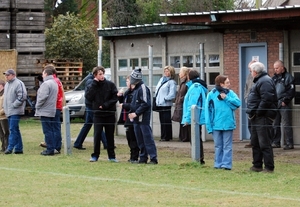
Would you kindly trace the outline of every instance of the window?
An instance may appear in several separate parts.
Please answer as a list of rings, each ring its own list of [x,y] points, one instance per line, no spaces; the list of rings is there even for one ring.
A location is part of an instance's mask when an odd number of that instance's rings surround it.
[[[193,56],[183,56],[183,66],[188,67],[193,67]]]
[[[119,70],[127,70],[128,65],[127,64],[127,59],[119,59],[118,63],[119,61]]]
[[[196,67],[200,67],[200,55],[196,55]],[[206,59],[204,55],[204,67],[206,67]]]
[[[162,58],[160,57],[154,57],[153,60],[153,69],[156,70],[162,69]],[[149,58],[141,58],[141,68],[144,69],[149,69]]]
[[[162,57],[154,57],[153,60],[153,69],[156,70],[162,69]]]
[[[127,87],[126,82],[126,77],[128,76],[119,76],[119,87]]]
[[[130,70],[131,70],[135,69],[139,67],[139,61],[136,57],[135,59],[130,59]]]
[[[209,74],[209,85],[215,85],[215,78],[220,74],[217,72],[212,72],[210,73]]]
[[[216,54],[212,55],[209,55],[209,67],[219,67],[220,65],[219,55],[214,55]]]
[[[300,52],[297,52],[293,53],[293,65],[296,66],[300,66]]]
[[[180,68],[180,56],[171,56],[170,59],[170,65],[174,67],[175,68]]]

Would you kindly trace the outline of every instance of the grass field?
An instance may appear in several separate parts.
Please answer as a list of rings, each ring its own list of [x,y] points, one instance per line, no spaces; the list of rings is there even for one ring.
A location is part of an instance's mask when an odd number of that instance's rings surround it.
[[[116,154],[121,163],[111,163],[107,161],[107,154],[103,150],[99,162],[93,163],[88,162],[92,148],[92,143],[85,142],[86,151],[74,150],[72,154],[68,156],[63,154],[54,156],[46,157],[40,155],[41,149],[38,145],[43,139],[40,121],[30,119],[21,121],[20,126],[23,138],[24,150],[24,155],[1,155],[0,162],[1,183],[0,188],[0,206],[75,206],[188,206],[300,206],[300,173],[299,155],[288,159],[277,157],[275,173],[271,174],[248,172],[251,165],[251,158],[234,160],[234,167],[233,171],[217,170],[213,168],[213,155],[206,156],[206,163],[203,167],[197,163],[191,162],[190,154],[181,149],[158,148],[159,165],[139,165],[127,163],[128,153],[128,147],[124,144],[117,145]],[[76,137],[83,123],[71,123],[71,137]]]

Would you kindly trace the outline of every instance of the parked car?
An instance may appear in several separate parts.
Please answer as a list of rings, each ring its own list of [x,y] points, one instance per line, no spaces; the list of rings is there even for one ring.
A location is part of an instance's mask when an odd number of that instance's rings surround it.
[[[85,118],[85,94],[84,96],[85,90],[85,86],[87,79],[87,75],[73,90],[66,92],[65,91],[66,104],[69,108],[70,116],[71,119],[76,118]],[[110,68],[106,68],[108,69],[105,69],[105,77],[107,80],[111,80],[111,72]]]

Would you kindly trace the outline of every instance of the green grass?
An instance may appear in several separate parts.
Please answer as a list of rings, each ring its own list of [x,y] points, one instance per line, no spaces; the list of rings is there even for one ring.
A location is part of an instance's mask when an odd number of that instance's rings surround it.
[[[213,169],[213,153],[206,152],[206,165],[202,166],[191,161],[190,155],[185,149],[158,148],[159,165],[134,165],[127,162],[129,151],[126,145],[117,145],[116,154],[121,163],[108,163],[106,151],[102,150],[100,160],[95,163],[88,162],[92,148],[92,143],[86,142],[87,151],[73,150],[72,155],[59,155],[51,157],[40,156],[41,149],[38,145],[43,139],[40,121],[30,119],[21,121],[20,126],[23,138],[24,150],[24,155],[1,155],[0,162],[1,183],[0,192],[0,206],[111,206],[299,206],[300,199],[299,156],[286,158],[277,158],[275,173],[269,174],[249,172],[251,164],[251,154],[243,160],[234,160],[234,169],[230,171]],[[82,123],[71,123],[71,132],[73,139],[78,133]],[[89,136],[93,136],[91,131]]]

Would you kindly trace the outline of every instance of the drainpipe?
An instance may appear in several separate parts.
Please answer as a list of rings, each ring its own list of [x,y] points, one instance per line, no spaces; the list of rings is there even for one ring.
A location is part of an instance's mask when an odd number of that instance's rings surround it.
[[[204,79],[204,43],[200,43],[200,77],[203,81]]]
[[[283,61],[284,56],[283,55],[283,43],[279,43],[279,60]]]
[[[151,102],[153,99],[153,45],[149,45],[148,47],[149,61],[149,79],[150,93],[151,97],[150,98]],[[151,116],[150,125],[153,130],[153,113],[151,113]]]

